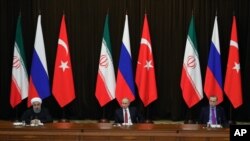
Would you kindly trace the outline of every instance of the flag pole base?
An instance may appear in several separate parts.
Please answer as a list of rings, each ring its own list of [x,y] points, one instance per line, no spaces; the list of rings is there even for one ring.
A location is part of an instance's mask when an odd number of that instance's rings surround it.
[[[69,119],[68,119],[62,118],[64,119],[60,119],[58,122],[62,123],[66,123],[70,122]]]
[[[233,125],[237,123],[233,120],[229,120],[228,123],[229,125]]]
[[[99,120],[98,123],[107,123],[111,122],[107,119],[103,118]]]
[[[153,120],[147,119],[143,122],[146,123],[154,124],[153,123],[155,122],[151,121]]]

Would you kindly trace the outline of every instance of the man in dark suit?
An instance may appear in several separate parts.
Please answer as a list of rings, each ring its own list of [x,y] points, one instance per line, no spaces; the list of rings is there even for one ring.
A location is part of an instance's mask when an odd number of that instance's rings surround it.
[[[24,120],[27,124],[36,125],[43,124],[41,123],[53,122],[53,120],[48,110],[44,107],[42,107],[42,99],[38,97],[35,97],[31,99],[32,108],[30,108],[23,113],[22,117],[21,118],[23,122]]]
[[[131,124],[136,123],[143,122],[143,118],[141,114],[137,111],[136,107],[130,107],[130,102],[128,98],[123,98],[122,100],[121,107],[117,109],[116,108],[115,115],[115,123],[118,123],[126,125],[133,125]]]
[[[227,125],[227,122],[224,110],[221,106],[217,106],[217,97],[215,96],[211,96],[209,99],[209,106],[204,107],[201,109],[200,118],[200,123],[203,124],[214,124]]]

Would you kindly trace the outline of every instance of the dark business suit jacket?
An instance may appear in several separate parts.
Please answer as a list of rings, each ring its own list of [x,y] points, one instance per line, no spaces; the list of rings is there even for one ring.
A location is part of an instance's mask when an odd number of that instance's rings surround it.
[[[26,122],[26,123],[30,124],[30,121],[34,119],[38,119],[43,123],[52,122],[53,120],[49,112],[46,108],[42,108],[40,112],[41,113],[36,113],[34,112],[32,107],[30,108],[24,112],[21,118],[21,120]]]
[[[142,121],[144,120],[142,116],[137,110],[135,107],[129,107],[129,113],[131,118],[131,122],[134,123],[144,122]],[[113,122],[118,123],[124,123],[124,121],[123,108],[118,108],[117,110],[116,108],[115,115],[115,121]]]
[[[218,106],[216,108],[216,115],[217,123],[223,125],[227,125],[227,121],[225,115],[224,109],[222,107]],[[207,107],[203,107],[201,110],[200,117],[200,123],[203,124],[207,124],[208,121],[209,123],[209,118],[210,108],[209,106],[205,106]]]

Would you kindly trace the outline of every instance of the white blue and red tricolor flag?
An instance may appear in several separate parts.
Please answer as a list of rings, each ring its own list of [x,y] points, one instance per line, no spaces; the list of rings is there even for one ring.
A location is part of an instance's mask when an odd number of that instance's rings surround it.
[[[119,104],[121,104],[122,99],[126,97],[127,98],[131,101],[130,102],[134,100],[135,98],[135,85],[133,72],[132,65],[132,59],[130,45],[129,31],[128,20],[128,15],[126,15],[122,41],[119,63],[117,76],[116,93],[116,98]]]
[[[218,100],[217,104],[220,104],[223,100],[223,95],[222,86],[223,86],[222,82],[221,65],[221,55],[220,51],[219,34],[218,30],[217,15],[215,18],[213,31],[211,44],[210,47],[209,57],[207,67],[205,79],[205,83],[204,90],[205,93],[208,98],[211,96],[216,96]]]
[[[43,99],[51,95],[49,82],[49,78],[48,74],[46,58],[44,42],[41,24],[41,15],[38,16],[38,17],[36,33],[34,47],[32,62],[31,67],[29,88],[28,103],[28,107],[32,106],[31,105],[31,99],[35,97],[39,97],[42,99]]]

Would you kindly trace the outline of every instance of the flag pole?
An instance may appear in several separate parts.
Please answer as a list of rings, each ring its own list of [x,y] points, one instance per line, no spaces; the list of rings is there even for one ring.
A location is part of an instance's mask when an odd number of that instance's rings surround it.
[[[146,107],[146,116],[145,123],[153,123],[153,121],[152,121],[150,117],[149,119],[150,109],[150,105]]]
[[[232,114],[232,105],[230,103],[229,110],[229,122],[228,120],[229,125],[234,124],[236,123],[233,121]]]
[[[70,121],[66,118],[65,114],[66,116],[65,112],[65,108],[63,106],[62,111],[62,117],[60,121],[61,122],[68,122]]]
[[[16,106],[15,111],[15,121],[18,121],[18,106]]]
[[[106,117],[105,119],[106,115],[106,111],[105,113],[106,109],[105,107],[106,106],[102,107],[102,117],[99,121],[99,123],[109,123],[110,122]]]
[[[188,108],[187,113],[186,119],[185,119],[184,123],[187,124],[194,124],[195,122],[195,120],[193,118],[193,108]]]

